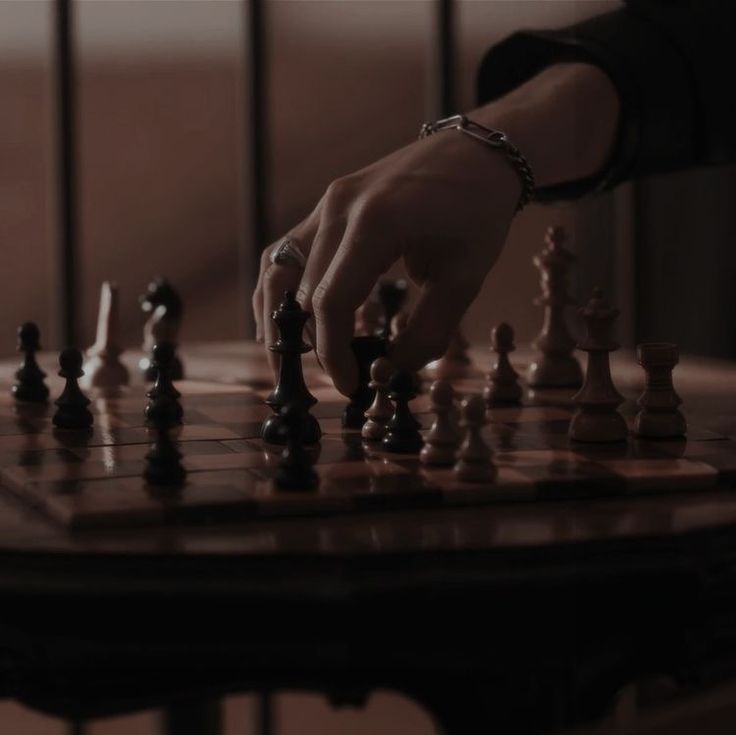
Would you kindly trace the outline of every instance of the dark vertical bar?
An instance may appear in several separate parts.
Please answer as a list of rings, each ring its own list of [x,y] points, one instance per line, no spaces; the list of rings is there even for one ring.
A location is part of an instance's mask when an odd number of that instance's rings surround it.
[[[261,692],[258,696],[257,727],[257,731],[258,735],[275,735],[276,730],[274,714],[274,704],[271,692]]]
[[[436,4],[436,39],[434,73],[434,113],[436,117],[444,117],[455,113],[455,91],[454,87],[455,71],[455,50],[454,5],[453,0],[435,0]]]
[[[75,71],[73,37],[73,19],[72,0],[55,0],[55,52],[54,65],[56,96],[56,150],[58,210],[59,224],[59,267],[57,291],[60,334],[66,345],[77,345],[78,332],[79,290],[77,252],[76,187],[77,183],[76,168],[75,123]]]
[[[265,2],[261,0],[245,0],[246,23],[246,44],[248,61],[246,98],[248,107],[247,114],[250,121],[250,139],[246,149],[247,160],[246,165],[250,167],[252,176],[251,189],[251,230],[257,271],[260,252],[269,242],[269,187],[267,119],[268,93],[266,14]]]

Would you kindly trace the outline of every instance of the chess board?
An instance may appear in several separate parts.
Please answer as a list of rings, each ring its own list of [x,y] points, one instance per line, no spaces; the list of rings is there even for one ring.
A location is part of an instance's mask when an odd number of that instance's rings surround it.
[[[186,485],[175,491],[148,486],[142,476],[151,438],[144,424],[145,386],[134,385],[115,398],[91,394],[95,421],[92,433],[53,430],[50,419],[53,407],[14,403],[4,385],[0,404],[0,486],[55,521],[73,530],[152,524],[229,522],[265,518],[390,511],[545,500],[596,499],[653,493],[706,490],[718,486],[736,486],[736,441],[690,425],[687,441],[630,441],[620,445],[572,444],[567,436],[572,391],[555,391],[526,397],[523,406],[492,408],[484,434],[494,450],[499,476],[491,485],[460,482],[449,468],[427,468],[413,455],[391,455],[363,444],[359,432],[342,430],[340,417],[346,402],[314,364],[306,364],[305,378],[318,403],[313,410],[325,435],[314,453],[320,484],[315,492],[283,492],[274,487],[273,478],[281,450],[265,446],[259,437],[261,423],[271,410],[262,402],[271,387],[263,359],[253,356],[257,363],[225,383],[202,379],[179,382],[185,422],[176,432],[188,474]],[[413,401],[412,409],[426,430],[432,421],[426,390]],[[484,378],[480,374],[453,383],[459,394],[482,391]],[[631,422],[636,404],[628,400],[622,410]],[[216,359],[207,364],[214,375],[218,367]],[[59,393],[51,375],[52,396]]]

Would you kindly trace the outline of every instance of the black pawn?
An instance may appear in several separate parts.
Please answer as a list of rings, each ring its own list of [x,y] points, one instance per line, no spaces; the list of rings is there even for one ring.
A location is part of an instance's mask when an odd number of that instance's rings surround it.
[[[397,370],[392,376],[389,382],[389,397],[394,403],[394,413],[386,425],[386,433],[381,443],[383,449],[390,452],[411,454],[420,452],[424,442],[419,431],[420,424],[411,413],[408,405],[410,400],[416,396],[416,381],[412,373]]]
[[[166,309],[163,317],[174,329],[178,333],[183,313],[183,303],[180,295],[167,279],[159,276],[148,285],[146,291],[139,299],[142,311],[147,315],[152,315],[155,310],[162,305]],[[156,373],[152,354],[142,358],[139,364],[143,377],[146,382],[156,381]],[[172,380],[183,380],[183,365],[175,351],[171,369]]]
[[[298,404],[288,404],[280,409],[281,426],[286,444],[281,456],[275,477],[276,486],[280,489],[294,491],[311,491],[317,488],[319,479],[312,466],[312,460],[304,445],[305,415]]]
[[[408,294],[408,283],[404,280],[400,279],[398,280],[385,280],[380,283],[378,289],[378,299],[384,311],[384,320],[382,330],[380,336],[387,342],[391,335],[391,323],[394,317],[398,314],[405,302]]]
[[[351,343],[351,347],[356,359],[358,371],[358,388],[350,395],[348,404],[344,410],[342,418],[342,424],[344,428],[361,429],[366,421],[365,412],[373,402],[375,395],[375,390],[370,387],[370,369],[373,362],[386,354],[386,342],[383,338],[376,336],[360,336],[354,338]]]
[[[261,437],[265,442],[282,445],[286,443],[286,436],[281,409],[288,404],[298,407],[304,417],[303,442],[307,444],[317,443],[321,437],[321,430],[319,424],[309,410],[317,401],[310,393],[304,381],[301,355],[310,351],[311,347],[304,342],[302,337],[304,326],[309,317],[296,300],[293,292],[287,291],[282,302],[271,316],[278,329],[278,341],[268,348],[280,356],[280,365],[277,383],[274,389],[264,402],[273,409],[274,414],[265,420],[261,429]]]
[[[183,410],[179,401],[180,394],[173,384],[172,372],[175,358],[175,349],[173,344],[168,342],[160,342],[153,347],[152,354],[152,364],[156,371],[156,378],[153,386],[146,394],[149,400],[144,411],[146,421],[149,425],[164,428],[178,425],[182,423]]]
[[[35,355],[41,348],[40,343],[40,333],[36,324],[32,322],[27,322],[19,327],[18,332],[17,350],[23,353],[23,360],[15,375],[17,381],[13,386],[11,391],[14,398],[19,401],[45,403],[49,396],[49,390],[44,381],[46,375],[38,366]]]
[[[186,476],[186,471],[181,461],[182,456],[168,430],[163,428],[158,428],[155,432],[154,440],[148,452],[145,456],[146,464],[143,475],[145,480],[151,485],[160,486],[179,486],[184,483]]]
[[[52,419],[53,424],[57,427],[63,429],[89,429],[93,423],[93,417],[88,408],[90,401],[83,393],[79,387],[78,380],[84,373],[82,369],[83,356],[77,348],[66,348],[59,356],[60,371],[57,373],[67,381],[61,395],[55,403],[57,409]]]

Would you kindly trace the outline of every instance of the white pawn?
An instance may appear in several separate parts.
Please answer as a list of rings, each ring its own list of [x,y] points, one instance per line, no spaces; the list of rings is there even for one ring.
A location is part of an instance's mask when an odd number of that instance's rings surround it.
[[[519,404],[522,396],[522,389],[518,379],[518,375],[509,361],[508,354],[515,349],[513,329],[507,323],[501,323],[491,331],[491,347],[498,357],[494,363],[488,376],[489,381],[483,393],[486,404],[490,406],[501,404]]]
[[[637,346],[638,363],[644,368],[646,376],[646,388],[638,400],[640,410],[635,417],[634,432],[638,437],[654,439],[659,439],[683,437],[687,430],[686,420],[678,407],[682,402],[674,388],[672,378],[672,372],[679,360],[679,350],[675,344],[663,343],[648,343]]]
[[[379,357],[371,364],[370,373],[371,380],[369,386],[375,390],[375,396],[371,406],[363,413],[367,420],[363,425],[361,433],[363,439],[370,442],[380,442],[385,435],[386,423],[392,416],[394,412],[393,404],[388,395],[389,391],[388,384],[394,368],[386,357]]]
[[[439,379],[432,383],[429,393],[433,412],[437,415],[425,439],[425,443],[419,455],[420,460],[424,465],[445,466],[452,465],[455,461],[455,456],[460,440],[459,430],[456,422],[455,401],[455,393],[450,382],[444,379]]]
[[[95,344],[86,351],[87,359],[83,367],[84,375],[79,384],[86,388],[94,387],[106,389],[127,385],[129,381],[129,371],[119,359],[122,350],[120,346],[120,327],[118,305],[118,290],[116,285],[108,280],[101,285],[100,303]]]
[[[572,398],[577,408],[569,425],[569,435],[572,440],[586,442],[613,442],[627,440],[628,427],[617,407],[625,400],[615,387],[611,376],[609,353],[619,348],[619,344],[613,339],[613,326],[619,312],[605,301],[600,288],[595,288],[591,299],[579,311],[586,324],[586,336],[577,347],[589,354],[583,386]]]
[[[457,454],[457,460],[453,468],[453,472],[460,480],[470,482],[493,482],[497,475],[497,469],[492,460],[492,451],[481,436],[481,428],[486,423],[485,414],[486,406],[482,395],[475,394],[464,398],[461,405],[462,420],[461,425],[465,431],[465,436]]]

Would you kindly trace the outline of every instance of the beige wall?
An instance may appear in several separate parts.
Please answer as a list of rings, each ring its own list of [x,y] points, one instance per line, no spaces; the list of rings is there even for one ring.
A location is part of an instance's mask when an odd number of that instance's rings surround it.
[[[91,341],[100,279],[113,277],[121,286],[124,333],[130,345],[139,341],[140,321],[136,298],[150,277],[165,272],[182,291],[186,302],[185,339],[235,338],[249,333],[251,321],[246,309],[251,285],[237,275],[255,245],[247,240],[249,183],[240,134],[246,124],[242,91],[240,5],[234,0],[83,0],[78,4],[78,34],[80,53],[80,201],[84,338]],[[359,167],[412,139],[427,110],[428,51],[431,38],[431,3],[408,0],[274,0],[267,5],[270,21],[272,180],[272,228],[274,237],[305,216],[331,179]],[[0,2],[0,100],[5,111],[0,120],[0,236],[6,254],[0,280],[6,303],[0,318],[0,354],[12,350],[14,325],[29,317],[41,322],[50,344],[54,342],[53,298],[55,226],[52,169],[51,91],[48,64],[49,2]],[[539,314],[530,304],[537,287],[530,259],[548,222],[563,219],[575,230],[582,214],[578,208],[561,211],[532,208],[514,226],[506,251],[467,323],[473,339],[485,334],[493,321],[504,318],[516,325],[521,339],[528,339],[538,327]],[[474,70],[483,51],[492,42],[522,25],[544,26],[569,22],[616,3],[561,0],[524,1],[483,0],[459,3],[461,107],[472,107]]]

